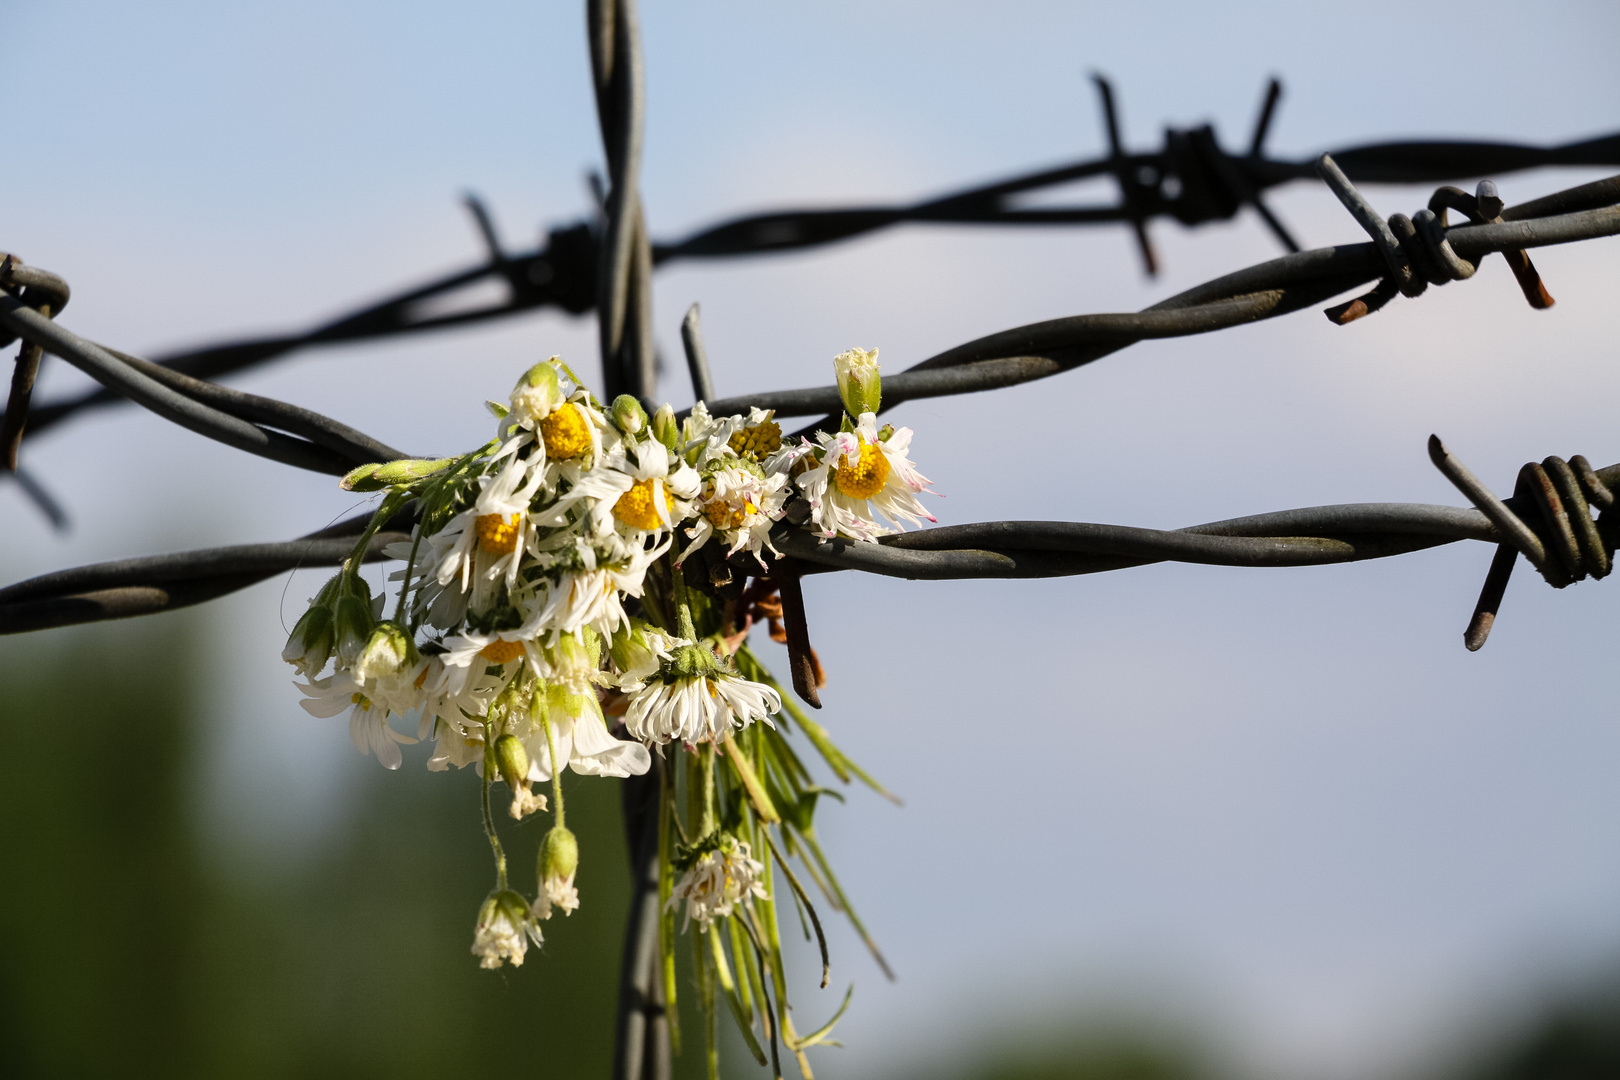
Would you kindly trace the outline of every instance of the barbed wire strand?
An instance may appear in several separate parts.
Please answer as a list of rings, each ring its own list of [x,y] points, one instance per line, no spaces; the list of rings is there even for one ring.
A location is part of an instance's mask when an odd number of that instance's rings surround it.
[[[821,246],[905,223],[1016,226],[1131,224],[1149,258],[1146,224],[1169,216],[1188,228],[1231,217],[1250,205],[1290,252],[1300,247],[1260,198],[1270,187],[1315,176],[1315,158],[1299,161],[1268,159],[1261,154],[1282,91],[1276,79],[1270,81],[1245,155],[1225,152],[1210,125],[1188,130],[1168,129],[1161,151],[1130,154],[1116,136],[1106,156],[1028,173],[909,204],[845,208],[784,210],[745,216],[702,229],[680,241],[652,245],[645,253],[654,267],[677,259],[751,256]],[[198,378],[217,378],[288,355],[297,349],[462,326],[549,306],[580,315],[600,305],[606,285],[610,312],[602,340],[620,361],[626,316],[646,310],[643,299],[631,295],[623,261],[642,248],[630,242],[630,225],[645,231],[639,208],[634,224],[622,218],[610,239],[615,263],[602,270],[600,229],[586,222],[552,228],[542,249],[511,255],[500,248],[488,209],[474,195],[464,196],[488,260],[305,331],[200,348],[162,358],[158,363]],[[1408,140],[1334,150],[1333,157],[1352,180],[1369,183],[1426,183],[1502,174],[1536,167],[1620,165],[1620,133],[1548,147],[1449,140]],[[1046,188],[1112,174],[1121,195],[1113,206],[1026,207],[1016,201]],[[104,389],[35,408],[31,429],[39,433],[88,407],[124,400],[119,394]],[[601,116],[629,107],[611,95],[598,66],[611,74],[612,52],[613,19],[592,30],[592,54]],[[507,296],[496,302],[439,310],[433,304],[490,278],[505,284]],[[1096,75],[1107,130],[1119,131],[1111,84]],[[608,156],[640,151],[615,125]],[[647,337],[634,363],[646,371],[655,364]],[[621,392],[610,379],[603,391]]]
[[[1117,568],[1094,559],[1106,555],[1123,567],[1167,558],[1231,565],[1299,565],[1374,556],[1373,534],[1384,533],[1407,537],[1390,543],[1426,546],[1467,538],[1499,541],[1487,519],[1454,517],[1476,513],[1455,508],[1366,503],[1357,507],[1323,507],[1166,532],[1067,522],[1073,548],[1056,549],[1017,532],[1019,522],[950,526],[885,538],[879,545],[818,540],[799,530],[781,531],[777,542],[794,548],[787,554],[817,566],[919,578],[1043,576]],[[1186,304],[1185,309],[1122,315],[1077,316],[1023,327],[969,342],[916,365],[911,372],[932,372],[943,363],[971,369],[955,386],[922,384],[909,372],[885,379],[885,402],[1007,385],[980,378],[971,370],[995,364],[1029,365],[1028,377],[1046,377],[1059,364],[1119,349],[1150,334],[1199,333],[1248,320],[1236,316],[1271,317],[1306,305],[1328,289],[1346,292],[1387,271],[1387,265],[1372,243],[1297,253],[1216,279],[1161,304]],[[1444,233],[1454,250],[1465,256],[1611,235],[1620,230],[1620,176],[1559,192],[1505,211],[1503,224],[1452,227]],[[721,400],[712,404],[716,412],[740,411],[752,405],[810,412],[837,401],[835,386]],[[1224,552],[1186,539],[1186,534],[1238,534],[1248,528],[1264,528],[1281,546],[1228,545]],[[995,353],[1031,344],[1043,346],[1048,356],[995,357]],[[1346,531],[1363,537],[1354,553],[1333,539]],[[18,322],[24,333],[61,343],[61,334],[47,339],[38,324]],[[966,541],[968,529],[981,530],[969,548],[928,550]],[[999,530],[1000,543],[986,546],[982,530]],[[1030,552],[1064,555],[1063,560],[1031,560]],[[1620,477],[1600,469],[1595,475],[1612,487]],[[1304,296],[1288,293],[1292,282],[1307,286]],[[289,412],[275,414],[290,426]],[[62,328],[41,319],[54,333]]]
[[[634,0],[587,0],[587,20],[596,102],[608,172],[598,269],[598,319],[604,400],[628,393],[654,410],[657,373],[652,331],[651,284],[652,254],[638,188],[643,136],[645,93],[639,22]],[[641,776],[627,778],[620,789],[625,833],[631,864],[632,894],[621,957],[613,1075],[616,1080],[667,1080],[671,1075],[671,1033],[660,960],[658,882],[658,799],[663,762]]]

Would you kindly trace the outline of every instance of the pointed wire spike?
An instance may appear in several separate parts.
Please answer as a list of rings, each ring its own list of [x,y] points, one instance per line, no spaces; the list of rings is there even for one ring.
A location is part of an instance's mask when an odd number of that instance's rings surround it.
[[[488,252],[492,263],[503,263],[507,261],[501,245],[491,216],[486,205],[477,193],[469,190],[463,193],[462,202],[474,218],[475,225]]]
[[[1468,651],[1475,652],[1482,648],[1493,626],[1519,553],[1509,544],[1498,545],[1475,608],[1464,634],[1464,644]]]
[[[1093,71],[1091,77],[1099,92],[1110,150],[1110,156],[1118,157],[1123,155],[1122,141],[1113,92],[1110,81],[1101,73]]]
[[[701,333],[699,304],[694,302],[686,312],[681,325],[681,334],[696,402],[705,402],[714,399],[714,388]]]
[[[1546,551],[1540,539],[1454,455],[1449,452],[1437,435],[1431,434],[1428,444],[1429,455],[1436,466],[1491,522],[1510,544],[1526,557],[1541,572],[1545,573]]]
[[[1269,81],[1264,100],[1253,131],[1249,153],[1249,157],[1258,157],[1261,153],[1268,134],[1275,110],[1282,93],[1281,80],[1274,76]]]
[[[1146,274],[1150,277],[1156,277],[1158,270],[1158,262],[1153,244],[1147,230],[1146,220],[1136,216],[1132,221],[1133,228],[1142,256]]]
[[[1258,214],[1284,247],[1291,253],[1298,253],[1302,249],[1287,229],[1264,202],[1257,193],[1250,202]]]
[[[47,518],[56,532],[64,533],[69,530],[71,523],[69,516],[63,507],[37,479],[30,471],[19,467],[8,472],[14,478],[25,495]],[[7,471],[0,470],[0,476],[7,475]]]

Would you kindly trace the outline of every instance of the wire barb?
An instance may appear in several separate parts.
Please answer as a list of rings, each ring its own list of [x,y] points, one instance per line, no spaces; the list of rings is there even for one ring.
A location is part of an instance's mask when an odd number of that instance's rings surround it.
[[[1605,527],[1604,512],[1614,507],[1614,496],[1606,483],[1580,454],[1566,461],[1555,456],[1522,467],[1517,478],[1512,507],[1495,496],[1436,436],[1430,435],[1429,455],[1436,466],[1491,522],[1504,539],[1496,553],[1463,639],[1470,652],[1483,647],[1498,613],[1517,555],[1523,555],[1552,587],[1560,589],[1585,578],[1601,579],[1612,571],[1615,542],[1612,527]],[[1540,533],[1521,515],[1532,510]],[[1592,515],[1593,504],[1601,511],[1595,520]]]

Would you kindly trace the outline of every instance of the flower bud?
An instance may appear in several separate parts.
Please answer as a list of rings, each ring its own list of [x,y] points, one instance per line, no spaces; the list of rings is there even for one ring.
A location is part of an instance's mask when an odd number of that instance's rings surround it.
[[[621,682],[638,683],[656,673],[663,658],[667,653],[668,638],[649,627],[644,621],[631,617],[615,631],[609,644],[609,653],[614,666],[620,674]]]
[[[835,372],[841,398],[848,414],[856,418],[867,412],[877,413],[881,402],[881,377],[877,361],[878,351],[855,348],[840,354],[834,358]]]
[[[527,783],[530,764],[528,755],[521,741],[514,735],[504,734],[495,741],[494,753],[500,773],[510,787],[515,789]]]
[[[486,969],[497,969],[507,960],[516,968],[523,963],[529,941],[538,946],[543,940],[541,932],[527,904],[520,895],[508,889],[490,895],[480,908],[472,951],[480,960],[480,966]]]
[[[644,408],[636,398],[628,394],[621,394],[612,402],[611,413],[613,421],[619,429],[627,435],[637,435],[647,426],[648,418]]]
[[[396,676],[414,664],[416,656],[416,649],[410,635],[394,621],[383,621],[376,624],[354,665],[356,676],[364,683],[375,679]]]
[[[331,607],[316,601],[301,617],[290,634],[282,653],[282,659],[296,667],[306,678],[314,679],[330,659],[334,645],[333,615]]]
[[[670,450],[675,450],[679,440],[679,430],[674,417],[674,412],[670,404],[664,403],[654,414],[651,423],[651,433]]]
[[[578,866],[578,845],[574,834],[564,826],[558,824],[549,831],[541,847],[538,862],[538,882],[537,897],[533,907],[534,915],[542,919],[549,918],[553,907],[561,908],[565,914],[571,914],[579,905],[578,893],[574,881]]]
[[[542,881],[550,879],[572,879],[576,873],[579,859],[577,839],[573,833],[564,826],[558,825],[550,830],[542,844],[539,862],[539,875]]]
[[[370,639],[375,624],[369,588],[362,578],[354,577],[334,603],[334,628],[338,658],[341,665],[352,668],[358,661]]]
[[[518,381],[511,395],[512,411],[509,418],[519,423],[527,422],[532,424],[550,414],[567,396],[562,392],[554,357],[530,368]]]
[[[346,474],[340,482],[340,487],[347,491],[375,491],[393,485],[406,485],[434,474],[442,470],[453,462],[453,458],[440,459],[403,459],[381,464],[369,464],[360,466]]]

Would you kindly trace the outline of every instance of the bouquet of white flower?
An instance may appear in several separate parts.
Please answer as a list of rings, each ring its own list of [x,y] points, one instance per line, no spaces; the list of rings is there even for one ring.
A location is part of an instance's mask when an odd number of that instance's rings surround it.
[[[387,492],[351,558],[322,589],[289,637],[283,656],[302,673],[303,708],[322,718],[348,712],[352,741],[391,769],[402,764],[401,744],[432,740],[428,769],[474,766],[481,776],[483,820],[496,863],[496,884],[478,914],[472,951],[486,968],[520,964],[552,912],[577,909],[578,842],[566,826],[560,772],[622,777],[646,774],[659,754],[659,866],[664,992],[674,1002],[675,917],[692,936],[695,969],[711,1037],[717,998],[724,997],[756,1056],[765,1061],[754,1027],[796,1051],[826,1039],[838,1017],[811,1035],[796,1035],[787,1011],[772,860],[820,935],[813,904],[787,861],[796,855],[824,895],[866,936],[816,839],[812,819],[820,792],[787,735],[795,726],[842,781],[857,777],[887,795],[793,704],[746,645],[756,619],[782,641],[771,529],[805,524],[818,535],[867,542],[930,516],[917,498],[929,485],[908,459],[911,431],[875,424],[881,391],[875,351],[855,349],[834,359],[846,410],[841,430],[787,444],[770,412],[712,418],[700,402],[681,423],[667,404],[651,415],[628,394],[604,407],[556,356],[526,371],[505,404],[488,403],[499,420],[496,438],[464,457],[365,465],[343,478],[347,490]],[[506,783],[514,820],[548,810],[547,782],[556,819],[540,847],[533,900],[511,887],[491,800],[491,784]],[[391,619],[357,570],[372,535],[409,507],[417,519],[409,540],[385,551],[404,563]],[[415,717],[415,738],[391,722]]]

